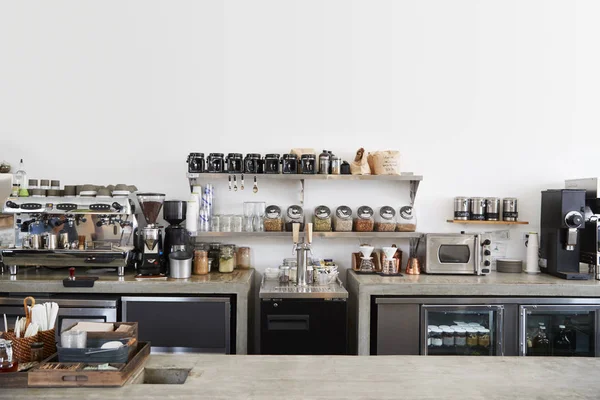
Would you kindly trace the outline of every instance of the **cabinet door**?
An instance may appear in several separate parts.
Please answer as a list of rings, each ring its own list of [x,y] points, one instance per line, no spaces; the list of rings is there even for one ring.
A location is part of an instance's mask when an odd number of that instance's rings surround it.
[[[150,341],[154,352],[183,353],[189,352],[208,353],[223,353],[227,354],[231,352],[230,318],[231,308],[229,297],[122,297],[122,321],[137,321],[139,330],[138,335],[140,341]]]
[[[463,306],[441,305],[421,305],[421,352],[425,355],[447,355],[492,356],[503,355],[503,323],[504,309],[503,305],[467,305]],[[468,340],[459,339],[459,334],[454,332],[461,327],[476,329],[478,333],[477,341],[472,337]],[[441,334],[441,340],[429,333],[430,329],[445,330]]]
[[[567,356],[590,357],[598,356],[598,348],[597,337],[599,328],[598,313],[600,307],[595,306],[559,305],[521,305],[520,310],[520,355],[533,356]]]

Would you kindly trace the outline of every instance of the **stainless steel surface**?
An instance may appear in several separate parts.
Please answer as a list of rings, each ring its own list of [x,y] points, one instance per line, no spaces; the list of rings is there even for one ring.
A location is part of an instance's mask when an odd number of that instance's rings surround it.
[[[9,265],[8,267],[10,275],[16,275],[18,272],[18,266],[16,265]]]
[[[486,202],[484,198],[478,197],[474,197],[469,199],[469,204],[470,220],[481,220],[485,219],[485,212]]]
[[[376,354],[372,355],[420,355],[420,303],[409,304],[381,303],[377,302],[375,306],[377,310],[376,333]]]
[[[454,220],[468,220],[470,215],[469,206],[469,200],[467,197],[463,197],[459,196],[454,198]]]
[[[594,312],[594,325],[595,337],[594,348],[596,357],[600,357],[600,314],[600,301],[591,299],[585,303],[590,305],[581,305],[581,301],[568,301],[569,299],[541,299],[545,301],[538,301],[538,299],[525,299],[519,307],[519,356],[525,356],[527,352],[527,342],[526,338],[527,332],[527,320],[528,310],[537,311],[582,312]],[[593,307],[592,304],[599,304]],[[579,300],[586,300],[584,299],[576,299]]]
[[[504,198],[503,201],[503,207],[502,214],[503,212],[503,217],[502,219],[506,221],[517,221],[518,218],[513,216],[506,216],[505,213],[518,213],[518,200],[515,198]]]
[[[404,172],[400,175],[331,175],[309,174],[259,174],[261,180],[268,180],[272,179],[279,180],[351,180],[400,181],[419,181],[423,180],[423,175],[415,175],[410,172]],[[210,180],[210,181],[227,179],[228,174],[216,173],[187,173],[187,177],[190,179],[195,179]]]
[[[486,203],[486,220],[495,221],[501,220],[500,219],[500,199],[495,197],[490,197],[485,199]]]
[[[93,267],[124,267],[128,265],[131,255],[132,247],[124,247],[122,248],[114,247],[113,250],[81,250],[59,249],[54,250],[42,249],[38,250],[32,249],[5,249],[1,250],[2,256],[4,261],[7,265],[24,266],[67,267],[80,267],[84,266]]]
[[[348,293],[339,279],[337,279],[335,283],[324,286],[310,285],[302,286],[298,286],[292,283],[285,285],[281,284],[278,280],[268,280],[263,277],[259,293],[259,298],[264,299],[307,298],[332,299],[333,298],[340,299],[344,299],[348,298]]]
[[[425,274],[468,274],[481,275],[489,273],[492,268],[488,265],[492,262],[490,256],[481,254],[486,250],[489,250],[489,246],[482,246],[483,241],[488,235],[470,234],[426,234],[419,247],[419,257],[423,266]],[[440,259],[440,254],[443,248],[450,248],[452,247],[462,247],[468,250],[463,254],[469,259],[461,260],[457,259],[447,263]]]
[[[129,201],[129,197],[113,197],[103,198],[75,196],[66,197],[47,196],[42,198],[22,197],[8,197],[4,203],[2,213],[7,214],[36,213],[46,213],[59,215],[68,214],[90,214],[94,215],[103,214],[126,215],[132,214],[131,206]],[[90,205],[103,204],[109,206],[109,210],[95,211],[90,209]],[[33,204],[40,204],[39,208],[23,210],[20,206],[24,204]],[[58,209],[61,204],[74,204],[77,208],[66,210]],[[18,208],[9,207],[6,203],[9,201],[19,206]],[[113,203],[119,204],[119,209],[113,207]]]
[[[56,302],[60,307],[65,308],[116,308],[118,303],[117,297],[99,296],[93,299],[87,298],[70,297],[65,297],[65,295],[52,295],[31,293],[38,303],[51,302]],[[21,312],[23,309],[23,297],[20,293],[13,296],[7,297],[0,297],[0,306],[14,306],[21,307]]]
[[[191,277],[192,269],[192,258],[186,259],[176,259],[170,256],[169,261],[169,275],[171,278],[182,279],[186,279]]]
[[[574,251],[575,247],[577,244],[578,233],[579,229],[575,228],[569,228],[567,231],[567,240],[565,244],[565,249],[569,251]]]
[[[145,245],[150,251],[154,250],[158,242],[159,235],[160,229],[156,227],[150,225],[143,228],[142,233]]]
[[[295,250],[297,257],[297,265],[296,284],[299,286],[306,286],[308,282],[307,281],[307,268],[308,258],[307,254],[310,250],[310,245],[303,243],[298,243],[295,248]]]
[[[44,249],[53,250],[57,249],[58,245],[58,235],[49,233],[42,237],[44,245]]]

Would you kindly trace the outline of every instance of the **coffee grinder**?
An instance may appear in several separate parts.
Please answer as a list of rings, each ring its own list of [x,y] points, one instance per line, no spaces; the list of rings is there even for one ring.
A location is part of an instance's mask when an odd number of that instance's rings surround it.
[[[137,197],[147,225],[139,231],[136,232],[136,246],[138,250],[137,270],[139,275],[146,276],[154,276],[166,274],[163,252],[161,227],[156,222],[164,201],[165,195],[157,193],[139,193]]]
[[[178,200],[170,200],[163,203],[163,219],[171,225],[165,228],[164,249],[164,256],[167,263],[169,262],[169,253],[179,250],[189,251],[190,237],[185,227],[180,225],[186,218],[187,202]]]
[[[589,275],[580,273],[579,261],[580,257],[580,230],[584,228],[585,194],[585,190],[562,189],[560,190],[547,190],[542,192],[541,213],[540,258],[540,267],[543,272],[565,279],[572,279],[587,280]]]

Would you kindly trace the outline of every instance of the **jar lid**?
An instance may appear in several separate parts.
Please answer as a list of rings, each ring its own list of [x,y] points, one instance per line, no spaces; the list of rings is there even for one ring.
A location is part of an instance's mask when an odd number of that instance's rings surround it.
[[[466,331],[469,333],[476,333],[479,331],[475,328],[469,327],[465,329],[467,330]]]
[[[60,186],[60,181],[58,180],[51,180],[51,186]]]
[[[259,158],[262,156],[258,153],[248,153],[247,155],[246,153],[246,158]]]
[[[49,186],[50,184],[50,180],[46,179],[42,179],[41,182],[41,186]]]
[[[380,217],[386,220],[390,220],[394,218],[396,214],[396,212],[393,207],[388,206],[384,206],[380,208]]]
[[[483,333],[489,333],[490,331],[489,329],[485,328],[481,329],[478,329],[478,332]]]
[[[290,266],[284,265],[282,265],[278,268],[281,270],[290,270]]]
[[[445,329],[443,328],[449,328],[449,326],[447,325],[439,325],[439,328]]]
[[[319,219],[325,219],[330,217],[331,216],[331,212],[329,208],[328,207],[324,205],[319,205],[321,206],[316,207],[314,213],[315,211],[315,216]]]
[[[189,157],[204,157],[204,153],[191,153],[190,152]]]
[[[276,219],[281,217],[281,208],[275,205],[271,205],[266,208],[265,214],[266,212],[266,218],[269,219]]]
[[[372,208],[368,206],[361,206],[360,208],[359,206],[357,213],[359,218],[364,219],[369,219],[373,217],[374,212]]]
[[[44,343],[42,342],[35,342],[33,343],[32,343],[30,347],[32,348],[30,349],[39,349],[44,347]]]
[[[283,154],[282,157],[284,160],[292,159],[297,160],[298,157],[294,154],[290,153],[288,154]]]
[[[280,158],[280,154],[273,153],[271,154],[266,154],[265,159],[278,159]]]
[[[213,157],[221,157],[221,158],[225,155],[222,153],[210,153],[210,155],[208,156]]]
[[[227,156],[227,158],[242,158],[242,154],[240,153],[229,153]]]
[[[457,333],[465,333],[467,332],[465,328],[458,327],[453,330]]]
[[[350,207],[342,205],[343,206],[339,206],[336,210],[336,216],[341,219],[345,220],[353,218],[352,217],[352,210]]]
[[[220,249],[221,245],[220,243],[211,243],[210,246],[210,248],[214,250],[215,249]]]
[[[441,330],[445,333],[454,333],[454,329],[453,329],[449,327],[445,328],[444,328]]]
[[[38,184],[38,180],[36,179],[30,179],[29,178],[28,183],[30,187],[35,186],[39,185]]]
[[[331,158],[332,162],[334,160],[340,160],[340,157],[338,156],[333,155]]]
[[[297,205],[291,205],[293,206],[288,207],[287,212],[288,217],[295,220],[301,219],[303,216],[303,208]]]
[[[435,325],[428,325],[428,328],[436,328],[439,326]]]
[[[305,160],[306,159],[315,159],[315,154],[303,154],[301,157],[301,159]]]

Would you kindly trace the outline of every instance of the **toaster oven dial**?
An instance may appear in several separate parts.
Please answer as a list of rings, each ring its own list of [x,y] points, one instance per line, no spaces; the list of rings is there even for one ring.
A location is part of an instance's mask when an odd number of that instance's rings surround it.
[[[489,256],[491,255],[491,251],[486,249],[483,254],[485,255],[483,256]]]
[[[483,262],[484,266],[488,267],[486,266],[490,266],[490,264],[491,264],[489,260],[486,260]]]
[[[488,239],[486,239],[482,242],[482,246],[489,246],[491,243],[492,242]]]

